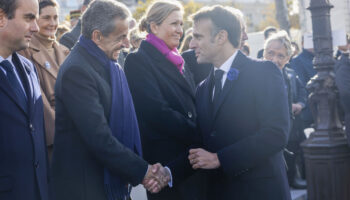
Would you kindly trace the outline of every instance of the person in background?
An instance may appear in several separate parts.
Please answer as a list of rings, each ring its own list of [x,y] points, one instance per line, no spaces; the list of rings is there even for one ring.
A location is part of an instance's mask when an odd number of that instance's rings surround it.
[[[125,71],[126,75],[134,102],[139,124],[143,151],[145,160],[151,163],[158,161],[163,165],[167,165],[171,169],[173,180],[173,188],[166,188],[158,194],[147,194],[149,200],[191,200],[195,199],[202,200],[201,193],[202,184],[205,183],[200,175],[195,175],[182,182],[185,169],[191,169],[187,159],[183,159],[188,164],[181,167],[173,167],[168,164],[175,160],[181,155],[187,153],[190,146],[198,141],[198,135],[196,131],[196,114],[194,96],[195,87],[193,81],[187,71],[184,60],[178,52],[177,48],[183,33],[183,7],[179,1],[156,1],[149,6],[145,14],[141,20],[139,27],[141,32],[147,32],[146,39],[142,41],[140,46],[137,52],[129,54],[125,62]]]
[[[314,52],[313,48],[309,48],[307,49],[303,48],[301,53],[295,57],[291,59],[290,64],[290,68],[294,70],[298,76],[302,84],[305,89],[309,80],[315,75],[316,75],[316,71],[313,66]],[[310,128],[313,122],[313,118],[309,107],[307,103],[305,107],[302,111],[300,116],[303,122],[303,129]],[[307,96],[309,96],[309,93],[307,93]],[[302,39],[302,43],[303,45],[303,41]]]
[[[296,160],[303,160],[302,151],[300,144],[306,139],[303,133],[302,125],[300,117],[301,110],[305,108],[306,100],[306,91],[297,75],[296,74],[293,69],[288,68],[287,66],[293,51],[291,42],[288,35],[285,31],[280,31],[270,36],[265,43],[264,48],[264,59],[271,61],[276,64],[283,74],[286,87],[288,95],[289,109],[291,125],[291,129],[289,134],[289,138],[285,153],[285,157],[287,162],[288,168],[287,174],[290,186],[297,189],[306,189],[306,182],[299,177],[297,173],[298,166]]]
[[[350,41],[350,35],[348,32],[346,35],[346,45],[338,46],[338,48],[336,52],[335,59],[338,60],[340,59],[342,54],[345,53],[349,53]]]
[[[300,49],[298,44],[296,42],[292,41],[291,43],[292,47],[292,54],[291,59],[298,55],[300,53]]]
[[[240,50],[247,56],[249,56],[250,52],[250,48],[248,44],[243,44],[245,45],[241,46]]]
[[[124,69],[125,60],[128,54],[128,51],[124,49],[121,49],[120,52],[115,52],[113,56],[115,61],[117,62],[122,69]],[[129,30],[133,30],[131,29],[135,28],[136,24],[136,20],[133,18],[132,17],[129,21]],[[125,48],[128,49],[130,48],[130,42],[126,44]]]
[[[80,18],[78,22],[71,31],[64,34],[59,41],[59,43],[65,46],[70,50],[71,50],[77,41],[81,33],[81,20]],[[84,0],[81,9],[81,13],[84,13],[88,5],[92,0]]]
[[[48,169],[47,154],[45,140],[43,105],[37,74],[35,68],[31,62],[16,52],[27,48],[33,36],[38,30],[37,19],[39,8],[37,0],[0,0],[0,200],[49,200]]]
[[[54,0],[45,0],[39,2],[39,17],[37,21],[39,28],[39,32],[34,35],[30,43],[28,48],[19,53],[32,61],[37,71],[42,93],[42,98],[44,105],[44,117],[46,137],[46,143],[50,160],[52,155],[55,126],[55,99],[54,88],[60,65],[62,64],[69,52],[67,48],[57,42],[55,36],[58,26],[58,3]]]
[[[75,47],[61,66],[55,87],[56,103],[56,129],[52,162],[51,179],[54,200],[124,200],[130,198],[131,185],[135,186],[141,183],[152,192],[158,192],[161,188],[165,187],[170,180],[170,173],[159,164],[151,165],[141,158],[142,154],[138,124],[132,99],[124,72],[114,60],[114,54],[127,45],[128,41],[128,19],[131,14],[127,7],[123,4],[113,0],[96,0],[89,5],[82,18],[82,35]]]
[[[80,10],[71,10],[70,13],[69,17],[70,21],[70,27],[75,27],[79,20],[82,13],[82,11]]]
[[[56,41],[59,41],[60,39],[63,35],[64,34],[67,32],[71,31],[71,30],[67,24],[66,23],[63,23],[59,24],[57,29],[56,36]]]
[[[277,32],[277,28],[272,26],[269,26],[265,28],[263,32],[264,36],[264,40],[266,41],[270,35],[271,35]],[[263,53],[264,49],[262,49],[258,51],[257,56],[258,59],[263,58]]]
[[[189,50],[189,44],[192,39],[192,34],[190,34],[186,36],[185,37],[183,41],[179,50],[182,54],[184,52],[188,50]]]
[[[143,39],[144,41],[145,37],[145,36],[138,31],[138,27],[135,27],[135,28],[131,30],[129,34],[130,46],[129,53],[136,52],[138,49]]]

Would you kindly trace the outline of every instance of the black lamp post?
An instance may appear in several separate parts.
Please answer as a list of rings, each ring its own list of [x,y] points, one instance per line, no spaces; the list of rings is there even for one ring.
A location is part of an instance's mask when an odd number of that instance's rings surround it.
[[[338,113],[338,95],[335,83],[334,62],[332,54],[332,34],[330,20],[330,10],[333,6],[329,4],[329,0],[311,0],[309,10],[311,11],[315,57],[313,63],[317,73],[308,83],[307,88],[310,92],[309,103],[314,118],[315,126],[315,130],[306,141],[302,143],[305,159],[308,196],[309,200],[350,200],[350,149],[348,146],[345,134],[342,128]]]

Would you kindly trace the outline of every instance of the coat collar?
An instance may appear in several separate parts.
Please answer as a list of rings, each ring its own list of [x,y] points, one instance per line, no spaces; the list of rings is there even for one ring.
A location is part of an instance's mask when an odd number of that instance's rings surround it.
[[[168,60],[166,58],[158,49],[151,44],[146,41],[142,41],[141,45],[140,46],[139,51],[143,51],[146,54],[153,59],[154,59],[157,64],[155,65],[151,63],[152,67],[157,68],[154,70],[159,71],[169,78],[176,82],[183,90],[187,92],[194,98],[194,92],[191,88],[191,87],[185,78],[179,71],[175,65]]]
[[[14,65],[17,65],[19,70],[21,70],[22,71],[17,73],[24,73],[23,87],[28,89],[25,89],[27,97],[28,97],[29,113],[26,112],[27,109],[23,108],[21,104],[19,103],[18,98],[12,89],[4,73],[0,72],[0,88],[2,88],[9,97],[13,99],[13,100],[21,109],[27,116],[29,116],[34,113],[33,112],[34,100],[34,90],[32,81],[31,73],[34,73],[32,69],[27,65],[31,65],[28,63],[26,63],[27,61],[20,59],[17,53],[13,53],[12,56],[12,60]]]
[[[107,72],[107,71],[101,62],[97,59],[96,59],[88,53],[86,49],[79,44],[79,41],[75,46],[75,48],[71,51],[78,51],[83,57],[87,59],[88,63],[90,63],[90,66],[107,81],[110,86],[110,82],[107,80],[110,80],[109,72]]]
[[[31,41],[29,48],[32,49],[33,53],[32,54],[32,58],[35,63],[37,63],[37,67],[42,69],[46,71],[56,80],[59,68],[59,67],[64,61],[69,51],[68,49],[59,44],[55,41],[53,43],[53,47],[55,54],[56,60],[53,60],[47,52],[44,45],[40,43],[39,38],[40,37],[34,36]]]

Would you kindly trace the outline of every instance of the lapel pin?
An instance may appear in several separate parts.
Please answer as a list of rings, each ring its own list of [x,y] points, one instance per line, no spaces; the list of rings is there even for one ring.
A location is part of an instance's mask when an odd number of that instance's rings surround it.
[[[52,68],[51,67],[50,63],[47,61],[45,63],[45,67],[48,69]]]

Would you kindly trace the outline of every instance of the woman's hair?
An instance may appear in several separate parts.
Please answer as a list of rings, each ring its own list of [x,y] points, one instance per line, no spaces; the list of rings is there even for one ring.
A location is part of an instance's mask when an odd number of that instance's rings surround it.
[[[264,47],[265,51],[271,41],[278,41],[285,47],[287,51],[287,55],[290,56],[292,55],[292,50],[291,41],[286,31],[283,30],[271,35],[266,41],[264,45]]]
[[[190,34],[186,36],[183,41],[179,51],[182,53],[183,52],[189,49],[189,44],[192,39],[192,34]]]
[[[139,30],[142,32],[146,31],[147,33],[151,33],[150,25],[152,21],[153,22],[158,25],[159,25],[174,11],[179,11],[183,12],[183,7],[181,3],[176,0],[171,0],[173,1],[167,0],[160,0],[152,3],[148,8],[145,14],[141,19],[139,25]]]
[[[39,3],[39,14],[41,14],[41,10],[46,7],[49,6],[57,7],[58,8],[59,6],[57,2],[55,1],[57,0],[40,0]]]

